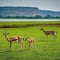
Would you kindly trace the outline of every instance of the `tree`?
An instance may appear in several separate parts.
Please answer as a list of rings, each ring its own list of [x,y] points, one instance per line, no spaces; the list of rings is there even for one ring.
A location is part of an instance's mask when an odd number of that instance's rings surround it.
[[[55,18],[53,16],[49,15],[48,15],[43,18]]]
[[[43,18],[41,15],[36,15],[35,18],[38,19]]]

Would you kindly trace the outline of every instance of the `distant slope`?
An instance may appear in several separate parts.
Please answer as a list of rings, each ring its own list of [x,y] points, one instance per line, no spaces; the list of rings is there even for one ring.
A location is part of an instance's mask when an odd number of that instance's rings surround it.
[[[43,10],[39,10],[38,8],[34,7],[0,7],[0,16],[34,16],[38,15],[45,16],[47,15],[56,16],[60,17],[60,12],[49,11]]]

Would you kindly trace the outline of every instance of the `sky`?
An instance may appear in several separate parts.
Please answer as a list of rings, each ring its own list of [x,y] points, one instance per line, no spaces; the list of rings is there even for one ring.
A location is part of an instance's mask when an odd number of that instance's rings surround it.
[[[24,7],[37,7],[42,10],[46,10],[55,11],[60,11],[60,0],[0,0],[0,6],[11,6]]]

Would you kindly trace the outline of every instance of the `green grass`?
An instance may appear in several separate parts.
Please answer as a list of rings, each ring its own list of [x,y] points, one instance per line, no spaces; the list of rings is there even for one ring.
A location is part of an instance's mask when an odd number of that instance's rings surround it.
[[[27,22],[23,21],[25,22],[0,22],[0,27],[6,26],[10,27],[8,26],[12,27],[16,27],[14,26],[21,27],[28,25],[35,25],[48,24],[60,24],[60,22],[59,21],[53,22],[54,21],[50,22]]]
[[[60,27],[52,26],[45,26],[44,29],[47,30],[56,30],[57,32],[57,38],[56,39],[51,35],[50,34],[48,41],[45,35],[44,34],[40,29],[42,26],[29,26],[31,27],[27,27],[21,28],[23,27],[19,28],[0,28],[0,60],[60,60]],[[3,34],[3,32],[9,32],[10,33],[9,36],[19,36],[20,35],[24,37],[24,38],[28,36],[31,37],[35,38],[36,39],[35,42],[35,48],[32,48],[30,50],[26,41],[22,42],[24,43],[24,48],[22,52],[21,47],[18,42],[13,42],[11,52],[7,51],[9,50],[9,43],[6,39]],[[21,22],[23,23],[20,22],[16,23],[15,21],[15,24],[20,24],[24,25],[22,24],[26,24],[26,22]],[[48,23],[46,22],[38,22],[38,23],[44,24]],[[57,22],[48,22],[49,23],[53,23],[53,24]],[[13,22],[8,23],[10,24],[14,24]],[[29,22],[30,24],[35,23],[33,22]],[[35,22],[36,24],[37,22]],[[60,23],[59,21],[58,23]],[[3,24],[2,22],[1,24]]]

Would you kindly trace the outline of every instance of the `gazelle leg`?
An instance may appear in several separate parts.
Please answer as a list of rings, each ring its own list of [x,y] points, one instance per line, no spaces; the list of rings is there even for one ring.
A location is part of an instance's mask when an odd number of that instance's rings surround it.
[[[36,47],[34,46],[34,42],[32,42],[30,46],[32,48]]]
[[[51,34],[56,38],[57,38],[56,34]]]
[[[9,52],[10,51],[11,51],[12,42],[10,42]]]
[[[56,40],[57,36],[55,35],[53,35],[55,38]]]
[[[22,49],[23,51],[23,42],[21,42]]]
[[[54,35],[55,38],[58,36]]]
[[[29,42],[29,47],[31,47],[30,43]]]
[[[33,43],[33,49],[35,46],[33,41]]]
[[[48,39],[48,35],[46,35],[47,37],[47,41]]]
[[[19,42],[21,46],[23,51],[23,42],[21,41],[19,41]]]

